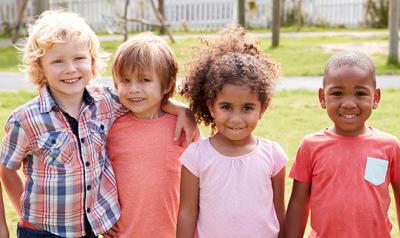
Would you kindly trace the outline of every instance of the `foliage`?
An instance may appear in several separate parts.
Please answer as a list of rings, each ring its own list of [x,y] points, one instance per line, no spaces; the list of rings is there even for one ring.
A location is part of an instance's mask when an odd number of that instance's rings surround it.
[[[373,27],[379,28],[383,28],[388,26],[388,16],[389,4],[389,0],[368,0],[366,4],[366,24]]]

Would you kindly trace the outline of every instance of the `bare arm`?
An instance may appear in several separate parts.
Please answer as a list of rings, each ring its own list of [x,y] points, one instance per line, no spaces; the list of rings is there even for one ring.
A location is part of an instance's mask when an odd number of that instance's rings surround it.
[[[175,131],[174,140],[178,140],[182,130],[185,132],[186,138],[183,147],[185,147],[191,143],[195,138],[198,133],[197,125],[196,124],[193,114],[189,108],[184,104],[172,99],[169,99],[167,103],[162,106],[162,109],[168,113],[172,114],[177,116],[177,122]]]
[[[193,238],[194,236],[196,226],[198,217],[199,205],[199,179],[183,166],[182,167],[181,181],[180,196],[180,205],[178,218],[177,231],[177,238]]]
[[[285,203],[284,199],[285,195],[284,196],[285,190],[285,176],[286,172],[284,167],[278,174],[273,177],[272,178],[273,200],[274,205],[276,212],[280,228],[279,236],[277,237],[281,238],[285,237],[285,229],[284,225],[285,221]]]
[[[394,194],[395,201],[396,207],[397,217],[398,227],[400,231],[400,183],[395,184],[393,183],[392,182],[392,186]]]
[[[304,234],[305,229],[307,222],[309,211],[309,202],[311,190],[311,184],[304,183],[294,180],[292,192],[287,211],[285,229],[287,238],[302,238]]]
[[[7,225],[5,216],[4,205],[2,194],[2,190],[1,185],[0,183],[0,238],[9,238],[9,234]]]
[[[7,193],[12,203],[18,214],[22,213],[21,212],[20,199],[24,189],[23,181],[18,173],[18,171],[9,169],[5,167],[5,166],[1,164],[0,167],[0,174],[1,180],[5,190]]]

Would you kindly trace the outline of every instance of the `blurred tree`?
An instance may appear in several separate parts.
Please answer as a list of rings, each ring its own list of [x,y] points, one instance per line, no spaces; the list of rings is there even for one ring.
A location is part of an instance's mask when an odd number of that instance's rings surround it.
[[[389,52],[388,63],[393,64],[398,64],[398,52],[399,28],[398,30],[399,24],[399,0],[389,0]]]
[[[25,10],[27,5],[27,1],[29,0],[19,0],[18,3],[18,16],[16,25],[13,32],[12,33],[12,44],[15,44],[17,41],[19,36],[19,32],[22,24],[23,24]]]
[[[163,18],[164,19],[165,19],[164,4],[164,0],[159,0],[158,3],[158,10],[161,15]],[[165,26],[162,25],[160,28],[160,35],[164,35],[165,33]]]
[[[245,0],[238,0],[238,21],[239,25],[242,25],[240,26],[245,27],[245,9],[246,11],[245,4]]]
[[[280,28],[280,0],[273,0],[272,15],[272,47],[277,47],[279,46]]]
[[[365,18],[366,20],[366,24],[378,28],[387,27],[388,23],[389,2],[389,0],[367,0],[366,5],[366,14]]]

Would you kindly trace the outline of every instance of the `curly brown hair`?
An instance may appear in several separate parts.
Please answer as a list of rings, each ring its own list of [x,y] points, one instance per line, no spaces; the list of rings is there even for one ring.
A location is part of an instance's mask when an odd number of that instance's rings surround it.
[[[202,123],[206,126],[211,125],[213,130],[216,128],[208,106],[214,103],[218,94],[226,84],[245,85],[249,87],[252,93],[257,93],[263,110],[267,109],[269,105],[274,91],[274,87],[279,75],[279,68],[278,64],[274,63],[271,58],[260,49],[258,42],[246,35],[244,29],[238,26],[232,26],[224,29],[218,33],[218,37],[213,40],[202,40],[202,44],[207,47],[198,48],[196,54],[200,55],[189,64],[190,71],[183,84],[180,94],[185,98],[189,100],[191,110],[193,111],[197,123]]]

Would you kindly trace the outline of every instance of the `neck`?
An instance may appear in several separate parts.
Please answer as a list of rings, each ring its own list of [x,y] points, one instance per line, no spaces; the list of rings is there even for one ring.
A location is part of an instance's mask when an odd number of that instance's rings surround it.
[[[254,150],[257,145],[258,142],[256,137],[251,134],[244,138],[240,140],[231,140],[220,133],[218,131],[215,135],[210,138],[210,141],[213,147],[220,153],[226,156],[239,156],[247,154]]]
[[[71,116],[77,119],[79,118],[80,110],[82,105],[83,99],[83,91],[82,94],[80,97],[75,96],[77,95],[71,96],[59,96],[52,94],[53,98],[57,104],[60,108]]]

